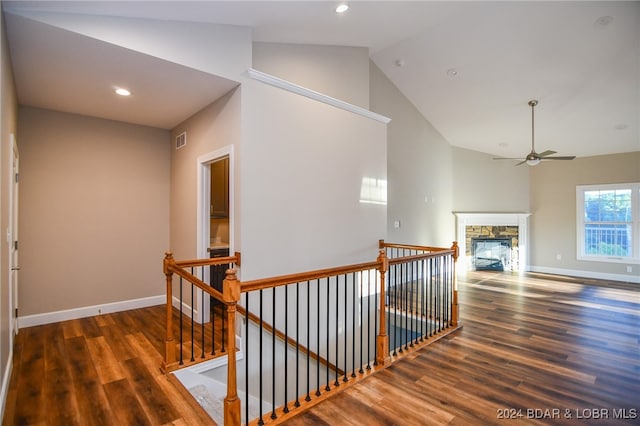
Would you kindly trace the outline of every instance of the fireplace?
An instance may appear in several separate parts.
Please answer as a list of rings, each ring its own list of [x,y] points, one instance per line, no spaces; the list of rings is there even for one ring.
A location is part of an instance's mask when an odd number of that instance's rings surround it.
[[[507,238],[472,238],[471,251],[471,257],[472,265],[475,270],[492,270],[499,271],[512,270],[512,262],[511,239]]]
[[[460,255],[458,261],[460,270],[472,270],[477,269],[514,271],[527,270],[528,219],[529,213],[475,213],[455,212],[457,225],[457,232],[456,239],[458,243]]]

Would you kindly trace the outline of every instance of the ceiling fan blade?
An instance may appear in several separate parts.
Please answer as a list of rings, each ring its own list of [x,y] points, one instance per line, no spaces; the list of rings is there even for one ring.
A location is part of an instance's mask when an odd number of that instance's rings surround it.
[[[543,152],[537,155],[540,157],[543,157],[555,154],[557,153],[556,151],[548,150]]]
[[[522,160],[522,158],[515,158],[499,157],[494,157],[493,160]]]
[[[555,157],[546,157],[542,159],[544,160],[572,160],[576,158],[575,156],[557,156]]]
[[[517,166],[518,166],[526,163],[527,161],[528,160],[523,160],[518,163],[514,165]]]

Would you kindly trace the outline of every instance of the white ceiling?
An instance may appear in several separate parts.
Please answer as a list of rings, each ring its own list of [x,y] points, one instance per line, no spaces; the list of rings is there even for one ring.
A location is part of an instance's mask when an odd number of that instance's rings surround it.
[[[567,2],[516,2],[350,1],[351,9],[341,16],[334,12],[337,1],[318,2],[298,1],[281,2],[151,1],[132,2],[88,1],[2,2],[6,12],[49,11],[252,26],[255,41],[368,47],[373,61],[452,145],[502,156],[521,157],[531,150],[531,117],[528,101],[536,98],[536,151],[555,150],[560,155],[587,156],[640,150],[640,1]],[[235,83],[9,14],[7,28],[20,104],[44,107],[169,128],[232,88]],[[136,94],[126,104],[97,88],[113,80],[113,72],[136,82]],[[173,91],[171,82],[180,81],[180,97]],[[447,75],[449,69],[456,69],[456,77]],[[72,83],[77,87],[70,92],[65,88]]]

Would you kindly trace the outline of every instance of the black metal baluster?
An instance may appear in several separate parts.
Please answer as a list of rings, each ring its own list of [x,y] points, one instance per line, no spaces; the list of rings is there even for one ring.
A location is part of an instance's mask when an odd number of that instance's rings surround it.
[[[388,296],[389,287],[388,283],[389,281],[388,276],[385,281],[386,282],[382,282],[381,277],[377,269],[375,273],[376,281],[375,279],[376,290],[376,294],[374,297],[374,339],[376,339],[381,326],[378,322],[378,313],[379,305],[378,307],[379,299],[377,296],[378,292],[378,287],[382,286],[386,287],[385,295]],[[377,346],[378,348],[377,341],[374,345],[374,366],[378,366],[377,357]],[[386,320],[382,315],[380,318],[380,323]],[[389,326],[386,329],[388,334]],[[378,279],[380,276],[380,280]]]
[[[426,323],[427,321],[424,303],[426,299],[425,296],[427,273],[426,268],[426,259],[420,260],[422,277],[420,281],[420,316],[421,320],[420,325],[420,341],[423,342],[426,331]]]
[[[429,337],[433,336],[432,335],[432,323],[433,319],[432,308],[432,288],[433,266],[433,258],[429,258],[428,267],[428,286],[427,291],[428,295],[427,302],[427,310],[429,322],[427,323],[428,327]]]
[[[348,355],[348,345],[347,341],[348,329],[348,293],[347,274],[344,274],[344,323],[343,327],[344,335],[344,373],[343,382],[348,382],[348,363],[347,359]]]
[[[352,352],[352,372],[351,377],[356,377],[355,360],[355,352],[356,352],[355,348],[356,330],[357,329],[356,324],[356,305],[357,307],[356,300],[356,285],[355,272],[352,272],[352,302],[351,306],[352,314],[352,324],[351,328],[352,332],[352,346],[351,344]]]
[[[208,294],[204,290],[200,290],[201,294],[201,351],[201,359],[205,358],[205,320],[204,314],[205,298],[206,298],[205,294]],[[205,274],[204,276],[204,266],[201,266],[201,275],[204,281]]]
[[[218,302],[216,298],[209,296],[210,303],[211,315],[211,328],[212,346],[212,350],[211,355],[215,357],[215,325],[216,321],[215,321],[217,302]],[[209,266],[210,286],[214,288],[214,278],[212,273],[214,265]]]
[[[364,307],[363,301],[364,296],[363,292],[364,288],[363,283],[363,271],[359,273],[360,278],[359,283],[359,289],[360,297],[356,306],[360,306],[360,321],[358,329],[360,330],[360,355],[359,364],[360,366],[359,373],[362,374],[364,373],[363,368],[364,363],[363,360],[363,349],[364,345],[363,342],[364,330],[363,315]],[[355,290],[354,291],[354,300],[355,298]],[[355,283],[353,287],[355,288]]]
[[[418,314],[418,294],[420,283],[419,275],[418,270],[418,260],[412,262],[413,268],[413,279],[411,283],[411,311],[412,313],[411,318],[412,324],[411,328],[412,334],[415,334],[414,344],[418,345],[418,338],[419,332],[418,325],[418,321],[420,317]]]
[[[183,299],[183,279],[181,276],[179,280],[180,306],[180,315],[179,322],[180,328],[179,332],[180,338],[180,358],[179,365],[184,365],[183,358],[183,354],[184,350],[183,345],[184,344],[183,337],[183,304],[184,306]]]
[[[249,311],[250,313],[249,304],[249,294],[247,291],[245,294],[245,335],[244,339],[245,349],[244,355],[245,373],[245,399],[244,403],[245,407],[245,417],[246,425],[250,424],[249,423],[249,357]]]
[[[317,347],[316,351],[318,356],[318,359],[316,363],[316,375],[317,379],[316,388],[316,396],[321,396],[320,385],[320,281],[318,278],[316,281],[316,299],[318,304],[317,309],[317,318],[316,322],[317,334]]]
[[[329,384],[330,380],[329,376],[330,372],[329,364],[330,356],[330,312],[331,303],[330,302],[330,278],[328,277],[326,278],[327,286],[327,323],[326,330],[327,330],[326,334],[327,338],[326,345],[326,357],[327,361],[326,374],[326,378],[325,391],[329,391],[331,389]]]
[[[190,338],[191,342],[191,356],[190,361],[193,362],[195,361],[194,352],[194,325],[195,327],[194,318],[194,304],[195,306],[194,297],[194,286],[195,285],[191,284],[191,301],[190,305],[191,311],[191,334]],[[193,275],[193,267],[191,267],[190,270],[191,275]]]
[[[336,324],[335,343],[336,341],[335,348],[335,361],[336,359],[335,368],[335,378],[334,385],[339,386],[340,384],[338,379],[339,369],[339,276],[336,276],[336,299],[335,303],[336,311]]]
[[[226,304],[220,303],[219,303],[222,312],[221,319],[221,333],[222,337],[221,342],[221,352],[224,353],[225,351],[225,347],[226,335],[227,331],[225,329],[226,306]],[[225,272],[225,279],[226,277],[226,270]],[[223,285],[224,288],[224,282],[222,285]],[[262,300],[262,295],[261,298]]]
[[[435,277],[436,282],[435,285],[435,305],[436,327],[436,332],[440,332],[440,290],[441,292],[440,283],[440,276],[439,259],[436,259],[435,264],[435,270],[436,268]]]
[[[367,331],[367,364],[366,369],[369,370],[371,369],[370,361],[371,359],[370,352],[371,332],[370,309],[371,293],[370,289],[371,283],[371,270],[368,270],[367,273]],[[376,298],[377,292],[376,292],[373,297]]]
[[[285,293],[285,300],[284,304],[285,316],[285,327],[284,331],[285,335],[284,342],[285,347],[284,350],[284,404],[283,413],[289,413],[288,402],[288,397],[287,393],[288,387],[288,327],[288,291],[289,285],[284,285]]]
[[[300,312],[299,314],[300,304],[300,296],[299,281],[296,285],[296,377],[295,375],[296,388],[295,386],[296,392],[295,407],[300,407],[299,394],[300,396],[299,387],[299,341],[299,320]]]
[[[259,292],[259,346],[258,350],[259,362],[259,418],[258,425],[264,425],[263,416],[263,403],[262,405],[263,397],[263,361],[262,357],[263,345],[263,335],[264,331],[263,324],[263,291],[262,288]]]
[[[407,281],[406,282],[406,287],[403,293],[403,302],[404,326],[404,349],[408,351],[409,335],[409,326],[408,322],[409,318],[409,307],[410,283],[409,264],[405,263],[402,265],[403,271],[403,282]]]
[[[311,400],[310,393],[310,353],[311,347],[310,324],[310,283],[311,282],[307,281],[307,290],[306,294],[307,308],[307,338],[306,342],[307,350],[307,365],[306,369],[307,373],[306,380],[307,378],[307,394],[305,400],[307,402]]]
[[[403,325],[404,321],[403,314],[403,308],[404,286],[403,267],[402,263],[397,265],[399,277],[399,283],[400,289],[398,293],[399,302],[399,306],[396,312],[395,322],[398,324],[398,311],[400,316],[399,323],[399,328],[395,329],[397,330],[399,347],[398,352],[401,353],[403,352],[403,341],[402,343],[403,335]],[[404,253],[404,248],[400,256],[402,257]],[[398,288],[398,284],[396,284],[396,288]]]
[[[388,316],[389,325],[387,333],[389,334],[393,333],[393,338],[391,339],[393,343],[393,355],[397,356],[397,326],[397,299],[398,273],[398,269],[397,265],[392,266],[394,279],[393,294],[393,302],[394,316],[393,327],[391,327],[391,297],[389,294],[389,308],[387,312]]]
[[[276,393],[275,387],[276,381],[276,314],[275,310],[276,304],[276,287],[272,287],[272,292],[272,357],[272,366],[271,370],[272,380],[272,408],[271,419],[276,419],[277,417],[275,410],[276,410],[276,405],[275,401]],[[285,342],[284,345],[286,354],[286,347],[287,343],[285,338]],[[287,368],[285,363],[285,373]]]

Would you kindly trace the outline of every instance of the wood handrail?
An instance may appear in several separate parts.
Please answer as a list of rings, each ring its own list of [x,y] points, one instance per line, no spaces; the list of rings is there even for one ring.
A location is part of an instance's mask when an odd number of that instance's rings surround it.
[[[431,258],[442,257],[443,255],[452,254],[455,252],[450,249],[442,249],[438,252],[432,252],[396,258],[389,258],[389,264],[393,265],[398,264],[404,263],[408,263],[419,260],[423,260]]]
[[[248,292],[302,282],[355,272],[377,269],[381,267],[381,263],[378,261],[331,268],[324,269],[301,273],[286,275],[270,278],[261,279],[246,281],[241,283],[241,292]]]
[[[240,253],[236,252],[234,256],[220,257],[199,259],[176,261],[173,263],[178,267],[183,268],[187,267],[206,266],[220,265],[229,263],[233,263],[237,266],[240,266]]]
[[[419,251],[440,252],[444,251],[451,250],[450,248],[434,247],[430,246],[410,245],[406,244],[388,243],[383,240],[379,240],[379,249],[388,248],[396,248],[414,250]]]
[[[171,252],[167,252],[165,255],[164,264],[164,273],[175,273],[193,284],[198,288],[217,300],[226,304],[223,297],[223,293],[212,287],[208,284],[192,274],[184,270],[185,267],[206,266],[223,265],[233,263],[237,264],[238,256],[201,259],[197,260],[175,261]]]

